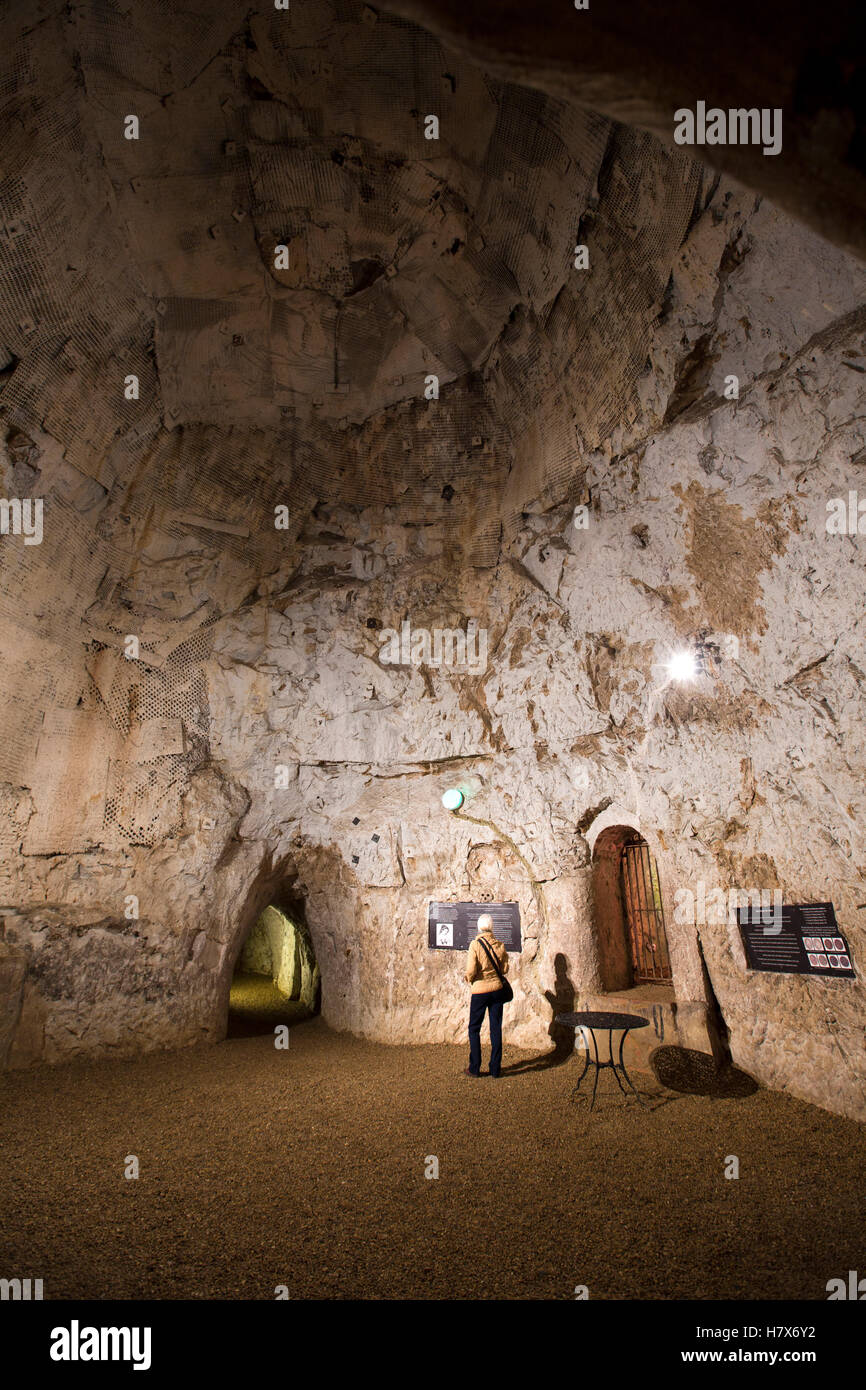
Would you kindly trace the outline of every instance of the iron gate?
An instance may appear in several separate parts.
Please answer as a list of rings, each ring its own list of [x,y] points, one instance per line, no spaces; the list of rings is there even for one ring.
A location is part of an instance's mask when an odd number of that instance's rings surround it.
[[[634,979],[636,983],[655,982],[672,978],[665,926],[663,906],[657,868],[648,845],[642,838],[635,836],[624,844],[621,863],[623,902],[629,933]]]

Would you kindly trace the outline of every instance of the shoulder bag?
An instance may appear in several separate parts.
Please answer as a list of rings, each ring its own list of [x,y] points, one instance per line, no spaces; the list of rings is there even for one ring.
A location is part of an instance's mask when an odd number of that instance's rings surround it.
[[[494,955],[482,938],[478,935],[477,939],[484,950],[495,970],[500,981],[504,997],[502,1003],[513,1001],[513,990],[502,973]]]

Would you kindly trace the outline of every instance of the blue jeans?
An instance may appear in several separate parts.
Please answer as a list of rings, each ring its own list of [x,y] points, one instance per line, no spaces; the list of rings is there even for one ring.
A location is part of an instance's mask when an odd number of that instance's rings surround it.
[[[496,1077],[500,1074],[502,1055],[502,1036],[503,990],[499,990],[471,995],[468,1031],[469,1035],[470,1049],[469,1070],[479,1076],[481,1067],[481,1050],[480,1035],[485,1013],[489,1009],[489,1020],[491,1047],[489,1071],[491,1076]]]

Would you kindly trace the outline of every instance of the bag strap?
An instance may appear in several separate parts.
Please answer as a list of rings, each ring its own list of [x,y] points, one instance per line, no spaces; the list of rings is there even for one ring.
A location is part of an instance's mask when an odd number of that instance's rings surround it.
[[[504,987],[505,981],[500,968],[494,956],[487,945],[479,934],[477,938],[479,943],[483,948],[495,970]]]

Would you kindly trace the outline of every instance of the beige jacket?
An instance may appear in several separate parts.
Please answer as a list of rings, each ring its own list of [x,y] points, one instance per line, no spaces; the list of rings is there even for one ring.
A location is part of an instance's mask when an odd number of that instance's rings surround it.
[[[502,988],[501,983],[483,947],[478,944],[480,936],[495,957],[503,975],[507,977],[509,961],[506,948],[489,929],[480,933],[470,945],[467,954],[465,976],[467,983],[471,985],[471,994],[489,992]]]

